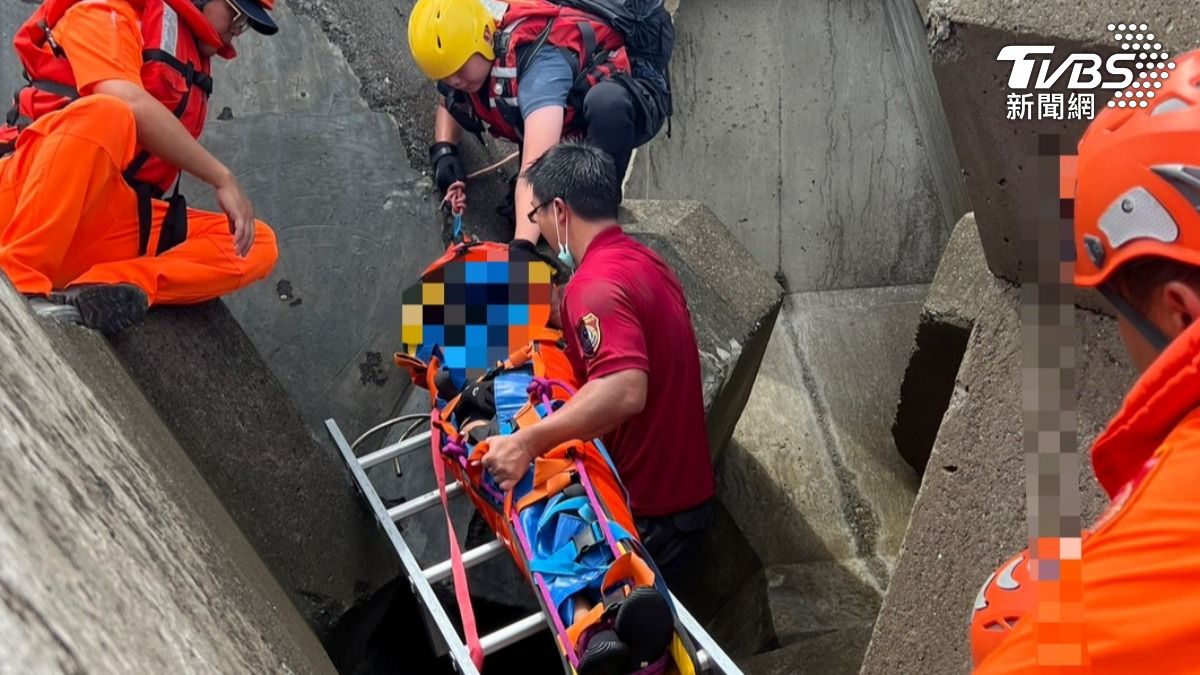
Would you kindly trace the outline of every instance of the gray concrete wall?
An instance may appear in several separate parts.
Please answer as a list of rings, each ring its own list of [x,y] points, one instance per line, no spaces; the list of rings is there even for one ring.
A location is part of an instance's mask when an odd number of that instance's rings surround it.
[[[750,0],[736,3],[684,2],[676,14],[677,42],[672,68],[676,110],[670,139],[663,133],[639,152],[626,190],[631,197],[703,199],[769,271],[786,280],[788,291],[809,291],[928,282],[953,223],[966,209],[957,169],[948,159],[951,151],[924,54],[918,48],[922,27],[916,11],[907,0],[893,8],[876,2]]]
[[[992,272],[1011,281],[1021,281],[1021,242],[1037,216],[1034,203],[1046,191],[1035,169],[1040,134],[1060,136],[1059,154],[1074,154],[1088,120],[1008,120],[1006,112],[1007,83],[1013,64],[995,59],[1004,45],[1054,45],[1060,60],[1072,52],[1096,53],[1105,58],[1121,50],[1106,27],[1111,21],[1134,20],[1146,23],[1172,57],[1200,44],[1200,17],[1189,0],[1133,4],[1125,0],[1106,0],[1085,3],[1013,2],[1006,0],[933,0],[928,7],[930,56],[965,177],[971,203],[978,222],[988,265]],[[1097,112],[1112,98],[1113,90],[1096,91]]]
[[[259,672],[334,673],[333,667],[310,630],[100,337],[75,327],[48,326],[45,333],[6,281],[0,281],[0,651],[5,672]]]
[[[905,533],[919,477],[898,455],[890,430],[910,350],[908,338],[915,329],[926,285],[788,294],[765,354],[762,367],[733,440],[718,468],[718,495],[765,564],[772,621],[782,650],[745,662],[747,672],[816,672],[833,674],[856,673]]]
[[[12,95],[24,82],[21,76],[22,69],[11,44],[17,28],[35,11],[37,5],[17,0],[0,0],[0,112],[6,113],[13,102]]]
[[[737,428],[722,475],[722,496],[768,565],[861,558],[873,561],[874,573],[865,577],[879,589],[886,588],[889,560],[897,555],[919,479],[894,450],[890,428],[911,345],[907,338],[915,327],[926,286],[903,287],[788,295],[742,421]],[[761,519],[760,513],[787,513],[785,520]]]
[[[392,582],[401,575],[399,560],[355,487],[339,453],[329,442],[318,443],[305,427],[302,416],[242,328],[220,300],[195,306],[157,308],[144,322],[113,337],[110,342],[117,357],[310,624],[340,669],[357,662],[380,617],[371,613],[391,600]]]
[[[280,261],[270,278],[227,298],[229,307],[299,406],[311,429],[324,441],[321,420],[333,416],[354,436],[393,413],[408,384],[389,361],[399,345],[400,289],[441,251],[440,226],[426,176],[412,167],[394,117],[371,110],[360,92],[360,83],[341,52],[312,18],[293,12],[293,2],[281,2],[274,12],[282,32],[271,39],[249,33],[239,38],[239,58],[214,67],[215,89],[203,143],[237,173],[261,216],[279,235]],[[206,187],[189,180],[185,188],[198,206],[215,207]]]

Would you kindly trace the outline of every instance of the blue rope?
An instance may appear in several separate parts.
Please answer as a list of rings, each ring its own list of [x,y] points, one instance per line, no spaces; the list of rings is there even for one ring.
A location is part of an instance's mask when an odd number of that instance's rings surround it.
[[[455,243],[458,243],[462,241],[462,231],[463,227],[462,214],[454,214],[453,219],[453,225],[452,238]]]

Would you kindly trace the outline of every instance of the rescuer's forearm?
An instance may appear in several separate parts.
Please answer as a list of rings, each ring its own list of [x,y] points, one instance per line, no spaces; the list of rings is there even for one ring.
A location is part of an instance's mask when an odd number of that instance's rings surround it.
[[[540,236],[538,225],[528,218],[529,211],[534,205],[534,197],[532,189],[523,177],[524,171],[549,150],[561,141],[564,119],[564,108],[557,106],[548,106],[536,110],[525,119],[525,135],[522,145],[522,160],[521,173],[517,181],[514,197],[516,225],[514,238],[523,239],[536,244]]]
[[[461,141],[462,133],[462,128],[440,101],[436,107],[434,136],[435,142],[445,142],[457,145]]]
[[[569,440],[599,438],[642,410],[644,406],[648,378],[643,370],[630,369],[589,381],[568,401],[558,410],[538,423],[521,431],[528,434],[529,446],[537,456]]]

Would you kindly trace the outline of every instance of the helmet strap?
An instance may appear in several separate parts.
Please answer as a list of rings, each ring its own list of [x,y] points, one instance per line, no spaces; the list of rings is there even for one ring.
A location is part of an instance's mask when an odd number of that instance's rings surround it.
[[[1124,318],[1132,324],[1157,352],[1161,352],[1166,349],[1170,342],[1166,335],[1141,312],[1129,303],[1107,283],[1099,285],[1098,289],[1104,296]]]

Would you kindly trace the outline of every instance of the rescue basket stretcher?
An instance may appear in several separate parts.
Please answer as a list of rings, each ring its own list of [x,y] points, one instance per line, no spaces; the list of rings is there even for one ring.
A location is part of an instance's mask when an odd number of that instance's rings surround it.
[[[466,645],[435,593],[432,585],[452,576],[452,565],[449,559],[425,568],[421,567],[396,525],[401,521],[440,505],[442,498],[438,488],[388,510],[366,474],[366,469],[430,448],[431,432],[425,432],[361,457],[356,456],[335,420],[329,418],[324,425],[350,471],[356,485],[399,558],[410,585],[430,623],[437,631],[436,640],[445,646],[456,670],[465,675],[478,675],[481,671],[476,668]],[[671,597],[678,622],[696,648],[696,671],[732,675],[741,675],[741,671],[672,593]],[[544,630],[555,628],[544,612],[538,612],[481,637],[479,641],[484,655],[492,654]],[[468,569],[504,554],[508,550],[498,537],[491,542],[463,552],[462,563]],[[445,485],[446,498],[455,498],[463,493],[462,485],[456,480]]]
[[[669,591],[641,544],[625,491],[609,455],[600,440],[566,442],[535,459],[524,477],[509,492],[503,492],[481,464],[489,437],[510,434],[554,414],[575,392],[570,369],[558,331],[539,327],[531,341],[482,375],[469,379],[445,364],[441,345],[435,344],[395,356],[397,364],[409,370],[414,382],[430,392],[429,431],[358,458],[334,420],[326,420],[327,430],[397,554],[424,611],[436,645],[443,647],[460,673],[484,673],[484,657],[548,628],[559,650],[564,673],[576,675],[589,641],[604,630],[621,634],[622,609],[650,605],[655,618],[649,625],[628,618],[621,641],[633,644],[620,672],[644,675],[742,672]],[[466,569],[507,553],[528,583],[543,610],[487,635],[477,635],[467,584]],[[396,524],[406,518],[440,505],[446,511],[449,499],[465,493],[497,539],[462,553],[448,516],[450,558],[422,570]],[[387,510],[366,475],[367,469],[421,451],[429,451],[438,485],[431,491]],[[463,628],[462,638],[430,585],[452,577]],[[447,262],[462,259],[469,247],[458,245],[427,270],[424,279]],[[656,635],[649,648],[626,635],[640,636],[646,626]]]

